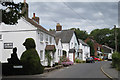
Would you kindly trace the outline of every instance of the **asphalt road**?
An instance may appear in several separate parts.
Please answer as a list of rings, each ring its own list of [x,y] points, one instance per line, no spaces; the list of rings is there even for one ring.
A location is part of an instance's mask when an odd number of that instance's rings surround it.
[[[103,80],[101,79],[105,80],[109,80],[103,73],[100,68],[101,68],[101,65],[103,65],[109,62],[105,61],[103,63],[103,61],[101,62],[91,63],[87,63],[75,64],[71,66],[56,70],[55,70],[51,72],[42,74],[35,75],[31,75],[27,76],[29,75],[19,76],[4,76],[2,80],[47,80],[45,79],[50,80],[62,80],[60,79],[65,80],[63,79],[68,80],[74,80],[72,79],[76,80],[74,79],[80,80],[78,79],[83,79],[83,78],[88,80],[92,79],[93,80]],[[68,78],[70,79],[67,79]]]
[[[107,78],[103,73],[100,68],[102,67],[100,66],[104,64],[107,62],[97,62],[95,63],[86,63],[76,64],[72,66],[66,67],[62,69],[51,72],[47,74],[46,73],[44,77],[47,78]]]

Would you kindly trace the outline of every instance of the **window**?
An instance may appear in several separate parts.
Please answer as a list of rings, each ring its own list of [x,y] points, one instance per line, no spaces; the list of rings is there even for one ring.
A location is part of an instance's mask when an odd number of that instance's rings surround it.
[[[77,43],[75,43],[75,46],[77,46]]]
[[[0,40],[2,40],[2,34],[0,34]]]
[[[43,60],[43,50],[40,50],[40,59]]]
[[[43,34],[41,32],[40,37],[40,41],[43,41]]]
[[[52,37],[50,37],[50,45],[52,42]]]
[[[48,42],[48,35],[46,35],[46,42]]]

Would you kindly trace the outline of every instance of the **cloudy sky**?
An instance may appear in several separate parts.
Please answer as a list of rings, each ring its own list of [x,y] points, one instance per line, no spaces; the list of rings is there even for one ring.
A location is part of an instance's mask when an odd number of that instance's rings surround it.
[[[108,2],[108,0],[104,1],[97,0],[96,2],[93,0],[85,0],[84,2],[77,0],[79,1],[72,1],[74,0],[69,1],[69,2],[65,0],[61,0],[57,2],[52,1],[50,2],[44,0],[39,1],[37,0],[33,2],[27,1],[29,5],[29,17],[32,18],[34,12],[38,18],[39,16],[40,18],[40,25],[41,25],[47,29],[49,30],[51,27],[51,29],[55,29],[56,24],[59,23],[63,26],[63,29],[76,28],[80,28],[81,30],[85,30],[89,33],[93,30],[99,28],[99,29],[104,28],[113,28],[113,25],[118,25],[118,1],[116,0],[111,0],[111,2]],[[22,1],[23,3],[23,0]]]

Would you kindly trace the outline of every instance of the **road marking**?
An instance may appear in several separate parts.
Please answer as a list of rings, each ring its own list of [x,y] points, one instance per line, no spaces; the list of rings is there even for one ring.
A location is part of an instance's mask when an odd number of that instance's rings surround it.
[[[101,70],[109,79],[113,80],[113,78],[103,70],[103,66],[101,66]]]

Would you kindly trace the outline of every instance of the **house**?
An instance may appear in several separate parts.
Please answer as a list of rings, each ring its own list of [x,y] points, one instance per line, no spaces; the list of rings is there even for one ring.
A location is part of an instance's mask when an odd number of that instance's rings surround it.
[[[114,49],[110,48],[109,46],[103,45],[102,44],[103,53],[102,57],[103,56],[107,58],[108,58],[108,55],[111,54],[112,56]]]
[[[46,54],[45,50],[49,50],[52,57],[54,58],[54,54],[53,51],[56,47],[55,36],[52,34],[50,32],[40,25],[39,24],[39,17],[36,17],[34,12],[33,17],[32,19],[31,19],[27,17],[25,18],[23,17],[18,20],[18,24],[14,25],[9,25],[2,23],[0,25],[0,52],[2,55],[2,59],[0,61],[3,63],[7,62],[7,58],[10,58],[11,57],[12,49],[15,47],[17,47],[17,53],[19,60],[21,56],[24,51],[26,50],[24,46],[22,45],[26,38],[33,38],[35,41],[36,45],[36,49],[40,57],[42,65],[45,66],[47,66],[47,61],[45,57],[45,52]],[[55,63],[53,59],[51,62],[51,67]],[[27,13],[26,13],[28,16],[28,10]],[[25,9],[27,10],[29,9]]]
[[[53,34],[57,37],[60,38],[62,43],[63,49],[62,48],[63,52],[63,56],[64,55],[69,58],[72,62],[74,62],[76,57],[77,57],[78,47],[78,41],[74,31],[72,30],[62,30],[62,27],[58,22],[56,26],[56,31],[51,31],[49,32]]]
[[[90,37],[86,39],[85,42],[86,44],[89,40],[90,41],[93,43],[94,51],[95,49],[94,56],[100,56],[98,55],[102,53],[102,45],[100,45],[99,42],[98,44],[96,40],[95,40],[91,37]]]
[[[56,37],[55,36],[56,45],[56,49],[55,58],[54,59],[55,63],[58,63],[60,59],[60,57],[64,56],[63,55],[63,51],[62,50],[63,48],[62,43],[60,38]]]
[[[79,43],[78,55],[78,59],[85,61],[86,61],[86,58],[89,57],[90,57],[90,48],[85,42],[80,39],[78,39]]]

